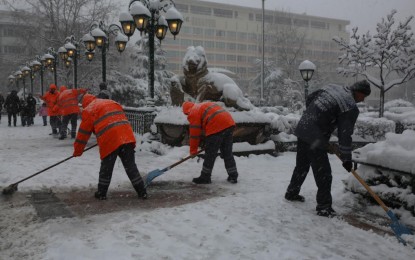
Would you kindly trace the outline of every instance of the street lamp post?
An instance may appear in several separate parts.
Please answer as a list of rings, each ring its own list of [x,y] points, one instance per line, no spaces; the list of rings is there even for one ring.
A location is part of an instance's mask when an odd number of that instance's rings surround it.
[[[30,67],[32,72],[32,76],[34,79],[34,74],[38,71],[40,71],[40,88],[42,96],[43,96],[43,71],[42,64],[39,62],[40,58],[41,57],[37,56],[35,57],[37,58],[30,63]],[[33,94],[33,90],[32,88],[32,92]]]
[[[129,38],[122,33],[121,27],[115,24],[112,24],[108,26],[102,21],[98,22],[100,23],[94,22],[90,28],[90,32],[84,35],[82,39],[87,50],[86,55],[88,60],[91,61],[94,55],[95,49],[97,47],[101,49],[102,57],[102,81],[106,83],[106,54],[109,49],[110,44],[110,34],[116,35],[115,42],[117,49],[120,53],[124,51]]]
[[[68,37],[65,40],[64,46],[59,48],[58,51],[60,58],[64,61],[66,66],[68,67],[69,58],[73,61],[74,67],[73,79],[74,83],[74,88],[77,89],[77,66],[78,56],[80,55],[78,47],[79,47],[81,41],[77,41],[73,35]]]
[[[154,100],[154,54],[155,48],[154,39],[155,35],[160,41],[164,39],[168,27],[174,38],[180,32],[181,26],[184,20],[182,14],[175,8],[174,0],[131,0],[129,6],[129,13],[120,13],[120,20],[124,34],[128,37],[132,36],[136,28],[141,33],[147,33],[149,38],[149,63],[150,67],[149,76],[149,91],[150,99]],[[161,11],[165,12],[165,16],[161,16]]]
[[[28,75],[30,77],[31,83],[31,91],[33,91],[33,84],[32,73],[31,69],[27,66],[25,66],[20,70],[22,70],[23,76],[23,82],[24,88],[23,95],[24,99],[26,99],[25,94],[25,79]]]
[[[313,63],[308,60],[304,60],[299,66],[299,70],[303,79],[305,82],[305,87],[304,91],[305,95],[305,101],[307,100],[308,94],[308,83],[311,79],[316,68],[316,67]]]

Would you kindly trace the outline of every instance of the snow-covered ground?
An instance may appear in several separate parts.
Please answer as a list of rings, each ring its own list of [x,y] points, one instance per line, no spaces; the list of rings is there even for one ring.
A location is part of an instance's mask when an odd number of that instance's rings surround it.
[[[415,251],[410,247],[403,246],[392,236],[383,236],[351,226],[340,218],[329,219],[315,215],[315,203],[316,187],[312,174],[308,176],[301,192],[306,198],[306,203],[294,203],[286,201],[283,197],[295,164],[295,153],[285,153],[277,157],[266,155],[254,155],[236,158],[240,177],[237,185],[226,183],[226,174],[222,160],[217,160],[209,190],[221,190],[220,195],[196,202],[173,207],[150,209],[140,208],[141,200],[128,210],[80,217],[51,219],[41,222],[31,204],[13,208],[7,203],[0,204],[0,259],[193,259],[414,259]],[[8,127],[4,116],[0,125],[0,189],[72,155],[73,147],[71,138],[61,141],[50,136],[50,127],[41,126],[40,117],[36,118],[35,125],[31,127]],[[18,194],[38,189],[51,189],[55,192],[94,189],[97,185],[100,160],[97,149],[92,149],[79,158],[72,159],[20,184]],[[156,142],[140,144],[140,139],[136,151],[136,162],[142,174],[155,169],[161,169],[188,155],[188,147],[172,148]],[[356,195],[344,191],[343,181],[349,176],[335,156],[329,155],[333,171],[333,207],[341,214],[350,211],[355,204]],[[191,182],[192,178],[198,176],[203,163],[194,158],[172,169],[153,181],[172,181]],[[109,193],[118,190],[133,190],[120,161],[117,160]],[[380,214],[384,214],[379,206],[368,206]],[[414,225],[414,217],[408,217],[402,221]],[[148,190],[150,198],[144,203],[151,203],[152,186]],[[93,138],[89,145],[95,143]]]

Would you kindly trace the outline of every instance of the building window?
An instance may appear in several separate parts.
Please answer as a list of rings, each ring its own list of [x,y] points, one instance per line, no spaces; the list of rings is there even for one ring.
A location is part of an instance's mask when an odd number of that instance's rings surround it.
[[[251,40],[257,40],[257,34],[253,33],[248,33],[248,39]]]
[[[203,29],[202,28],[194,27],[193,30],[193,34],[198,35],[203,35]]]
[[[241,51],[246,51],[247,49],[247,45],[243,44],[238,44],[238,50]]]
[[[242,56],[238,55],[237,60],[239,62],[246,62],[247,61],[247,57],[246,56]]]
[[[321,29],[326,29],[326,23],[324,22],[316,21],[312,21],[311,20],[310,25],[312,28]]]
[[[218,9],[214,8],[213,10],[214,16],[220,17],[233,18],[233,11],[231,10],[222,9]]]
[[[193,6],[193,5],[190,7],[191,13],[205,15],[209,15],[210,17],[211,13],[211,8],[207,7],[199,6]]]
[[[182,4],[177,4],[176,2],[175,6],[178,11],[182,13],[187,13],[188,11],[188,5]]]
[[[214,48],[215,46],[215,42],[211,41],[205,41],[205,42],[204,46],[208,48]]]
[[[248,51],[257,51],[257,46],[255,45],[248,45]]]
[[[246,40],[247,36],[247,33],[242,32],[238,32],[237,35],[239,40]]]
[[[204,32],[206,36],[213,36],[215,31],[213,30],[215,29],[204,29]]]
[[[279,24],[287,25],[291,25],[291,18],[289,17],[275,17],[275,22]]]
[[[236,32],[232,31],[227,31],[227,37],[230,38],[235,39],[236,37]]]
[[[221,37],[225,37],[226,33],[225,31],[221,30],[216,30],[216,36]]]
[[[309,23],[309,21],[308,20],[300,19],[294,19],[294,24],[295,26],[304,27],[308,27]]]
[[[226,47],[226,43],[224,42],[216,42],[215,44],[217,49],[225,49]]]
[[[203,41],[199,40],[193,40],[193,46],[203,46]]]
[[[251,22],[254,18],[254,17],[253,13],[249,13],[249,19]]]
[[[236,50],[236,44],[234,43],[227,43],[227,49],[234,50]]]
[[[219,54],[215,54],[215,61],[224,61],[226,56],[227,55]]]
[[[180,39],[182,47],[183,46],[191,46],[192,44],[192,40],[188,39]]]
[[[226,55],[227,60],[230,61],[236,61],[236,55]]]

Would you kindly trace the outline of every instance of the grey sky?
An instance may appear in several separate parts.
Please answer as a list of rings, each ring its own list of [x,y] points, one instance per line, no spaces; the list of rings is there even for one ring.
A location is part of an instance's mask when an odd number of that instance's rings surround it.
[[[398,22],[415,13],[415,0],[265,0],[265,9],[276,10],[282,10],[295,13],[305,13],[309,15],[351,20],[351,25],[347,28],[350,32],[352,27],[359,27],[360,34],[369,30],[375,33],[376,25],[382,18],[389,14],[392,9],[396,9],[398,12],[395,16]],[[206,1],[232,4],[258,8],[262,8],[262,0],[204,0]],[[415,20],[410,24],[415,32]]]

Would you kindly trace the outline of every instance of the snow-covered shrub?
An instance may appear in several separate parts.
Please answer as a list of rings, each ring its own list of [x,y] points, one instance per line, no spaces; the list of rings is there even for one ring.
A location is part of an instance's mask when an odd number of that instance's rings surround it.
[[[362,139],[358,141],[376,142],[377,141],[384,140],[386,133],[395,132],[395,123],[392,121],[385,118],[377,118],[369,117],[362,115],[358,117],[355,127],[354,133],[354,137],[358,137]],[[354,141],[357,141],[356,138],[354,138]]]
[[[415,129],[415,108],[411,102],[405,101],[401,99],[396,99],[398,100],[393,100],[385,103],[385,110],[384,117],[393,121],[396,123],[396,133],[402,133],[406,129]]]
[[[396,100],[392,100],[385,103],[384,107],[385,111],[390,111],[392,109],[400,107],[405,107],[414,108],[414,106],[411,102],[403,100],[404,99],[394,99]]]
[[[405,130],[402,134],[386,133],[386,139],[377,143],[369,144],[361,148],[357,149],[353,152],[353,158],[356,162],[371,164],[367,165],[360,164],[357,170],[359,176],[363,178],[374,191],[390,206],[402,206],[413,213],[415,216],[415,164],[413,158],[415,158],[415,131],[411,130]],[[345,183],[347,189],[356,192],[367,195],[366,191],[352,175]],[[376,165],[381,167],[375,167],[371,165]]]

